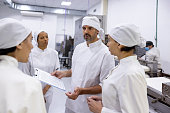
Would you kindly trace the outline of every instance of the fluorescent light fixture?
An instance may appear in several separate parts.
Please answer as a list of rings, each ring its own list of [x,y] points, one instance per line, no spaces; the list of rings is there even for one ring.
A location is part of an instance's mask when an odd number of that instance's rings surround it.
[[[27,5],[21,5],[19,8],[22,10],[31,10],[31,7]]]
[[[65,10],[63,9],[57,9],[53,11],[55,12],[53,13],[61,14],[65,14]]]
[[[63,1],[62,0],[61,5],[66,6],[70,6],[71,4],[71,2]]]
[[[42,17],[43,15],[43,13],[41,12],[37,12],[25,11],[20,11],[21,15],[25,16],[29,16]]]

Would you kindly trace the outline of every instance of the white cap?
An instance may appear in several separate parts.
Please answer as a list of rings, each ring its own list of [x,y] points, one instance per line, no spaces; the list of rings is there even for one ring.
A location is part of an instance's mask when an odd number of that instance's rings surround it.
[[[117,27],[111,29],[111,31],[109,35],[116,41],[120,44],[125,46],[130,47],[137,45],[140,46],[141,44],[141,40],[142,38],[139,31],[139,28],[133,24],[126,24],[122,25],[118,25]]]
[[[86,25],[90,26],[98,30],[99,32],[100,30],[100,22],[98,18],[94,16],[86,16],[85,18],[84,16],[82,23],[82,28],[85,24]]]
[[[45,30],[39,30],[35,32],[34,35],[34,40],[37,42],[38,35],[42,32],[45,32]]]
[[[146,46],[146,39],[141,36],[140,39],[141,41],[142,42],[137,45],[140,46],[140,47],[143,48]]]
[[[98,38],[102,39],[100,40],[105,40],[105,36],[104,31],[101,27],[98,35],[99,37]]]
[[[31,30],[27,28],[21,23],[17,20],[10,18],[3,18],[5,19],[0,19],[0,49],[5,49],[17,46],[18,45],[27,38],[27,37],[31,32]]]

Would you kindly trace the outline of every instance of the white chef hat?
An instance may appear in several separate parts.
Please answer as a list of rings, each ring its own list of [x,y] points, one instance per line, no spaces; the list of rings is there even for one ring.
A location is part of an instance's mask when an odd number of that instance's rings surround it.
[[[114,28],[112,28],[110,33],[109,35],[116,41],[120,44],[128,47],[131,47],[136,45],[141,46],[142,40],[142,38],[140,34],[139,29],[136,25],[132,24],[121,24],[123,25],[119,25]]]
[[[90,26],[98,30],[99,32],[100,30],[100,22],[98,18],[94,16],[86,16],[85,18],[84,16],[82,23],[82,28],[85,24],[86,25]]]
[[[100,34],[98,34],[100,39],[105,40],[105,36],[104,31],[101,27],[99,33]]]
[[[28,37],[27,36],[31,33],[31,30],[26,27],[21,23],[17,20],[10,18],[3,18],[5,19],[0,19],[0,49],[5,49],[17,46],[19,44],[24,40]]]

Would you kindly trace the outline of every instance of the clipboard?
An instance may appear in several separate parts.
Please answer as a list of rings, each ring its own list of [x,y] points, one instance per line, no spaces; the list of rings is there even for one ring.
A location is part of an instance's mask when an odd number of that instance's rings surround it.
[[[55,87],[61,90],[66,91],[64,84],[62,80],[57,78],[58,77],[52,76],[51,75],[51,74],[42,70],[38,68],[34,68],[34,74],[35,74],[34,78],[35,78],[50,85]]]

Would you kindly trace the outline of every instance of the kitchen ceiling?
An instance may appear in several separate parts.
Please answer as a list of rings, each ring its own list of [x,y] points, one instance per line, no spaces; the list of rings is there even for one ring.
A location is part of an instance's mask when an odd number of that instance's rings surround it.
[[[87,10],[97,4],[101,2],[101,0],[10,0],[15,3],[27,5],[42,6],[48,7],[63,8],[75,10]],[[62,6],[61,3],[63,1],[67,1],[71,2],[71,5],[69,6]]]

